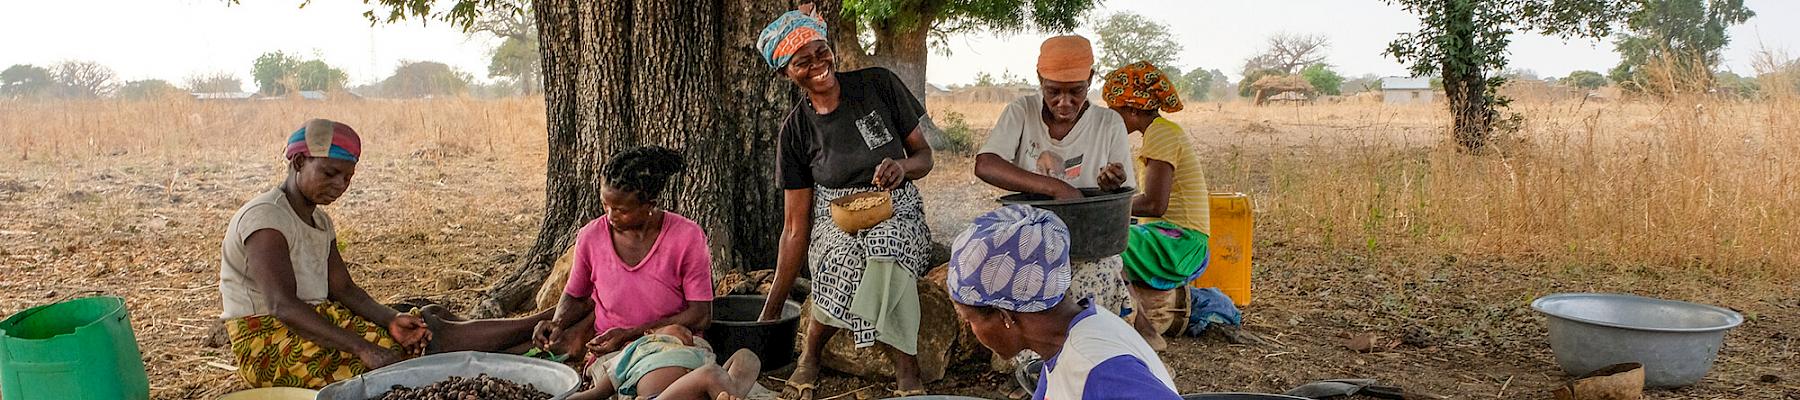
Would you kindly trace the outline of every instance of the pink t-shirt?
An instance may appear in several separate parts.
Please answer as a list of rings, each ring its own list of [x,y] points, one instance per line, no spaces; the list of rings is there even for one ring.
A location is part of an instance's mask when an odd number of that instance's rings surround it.
[[[586,225],[578,234],[574,247],[575,257],[565,293],[576,298],[593,298],[596,304],[595,313],[596,335],[609,329],[635,327],[677,314],[685,309],[688,301],[710,301],[714,298],[708,245],[703,231],[695,222],[674,213],[664,212],[662,229],[645,258],[636,266],[627,265],[614,249],[610,233],[610,220],[603,216]]]

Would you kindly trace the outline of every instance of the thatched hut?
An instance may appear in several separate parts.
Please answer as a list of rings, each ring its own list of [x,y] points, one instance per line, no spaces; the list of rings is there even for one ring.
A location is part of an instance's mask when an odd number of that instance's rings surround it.
[[[1285,76],[1266,76],[1252,83],[1251,87],[1254,93],[1254,104],[1259,106],[1276,96],[1292,93],[1305,99],[1311,99],[1316,92],[1313,86],[1302,77],[1293,75]],[[1285,100],[1293,97],[1284,96]]]

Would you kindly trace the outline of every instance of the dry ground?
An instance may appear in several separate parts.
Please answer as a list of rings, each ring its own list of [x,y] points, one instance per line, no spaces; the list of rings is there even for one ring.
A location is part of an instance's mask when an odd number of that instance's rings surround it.
[[[1177,370],[1183,391],[1279,391],[1316,379],[1362,377],[1454,398],[1541,398],[1562,379],[1544,340],[1543,320],[1526,306],[1537,295],[1568,291],[1625,292],[1723,305],[1743,312],[1749,321],[1731,333],[1713,373],[1697,387],[1649,393],[1655,399],[1800,399],[1799,290],[1794,289],[1798,186],[1791,162],[1722,161],[1707,154],[1798,155],[1792,121],[1753,105],[1728,105],[1716,115],[1749,116],[1750,122],[1718,128],[1743,133],[1713,138],[1734,147],[1668,145],[1657,132],[1686,129],[1650,104],[1527,106],[1532,127],[1514,143],[1537,151],[1514,157],[1446,155],[1436,134],[1443,124],[1433,108],[1360,105],[1270,108],[1201,104],[1177,116],[1205,151],[1213,188],[1257,195],[1256,302],[1245,310],[1248,330],[1271,340],[1264,346],[1228,345],[1216,339],[1176,339],[1165,357]],[[246,200],[280,180],[279,139],[306,117],[325,116],[349,122],[364,133],[369,151],[350,193],[331,209],[355,276],[379,298],[427,297],[462,307],[530,245],[542,207],[544,143],[541,101],[441,101],[224,105],[91,103],[39,105],[0,102],[0,315],[91,291],[126,296],[157,399],[207,399],[242,387],[229,372],[230,355],[204,345],[206,329],[217,314],[218,245],[226,219]],[[935,232],[945,238],[987,207],[996,192],[973,179],[968,158],[944,155],[924,186]],[[1714,169],[1683,181],[1705,183],[1700,203],[1731,206],[1713,212],[1682,205],[1694,196],[1678,181],[1662,201],[1629,200],[1635,185],[1578,192],[1601,178],[1641,183],[1615,166],[1634,164],[1651,171],[1695,165]],[[1546,221],[1530,204],[1487,209],[1481,199],[1462,200],[1444,193],[1472,193],[1505,204],[1515,189],[1516,184],[1563,192],[1558,202],[1577,204],[1619,203],[1620,210],[1593,208],[1552,214],[1628,214],[1615,220],[1575,216]],[[1008,380],[967,367],[934,389],[995,397]],[[1563,147],[1581,146],[1583,131],[1630,143],[1637,136],[1667,151],[1623,152],[1633,144],[1585,147],[1590,165]],[[1344,336],[1370,332],[1403,344],[1368,355],[1345,349]],[[873,383],[834,375],[819,396],[868,397]],[[996,105],[933,105],[966,113],[979,132],[999,113]],[[1668,212],[1698,233],[1627,233],[1645,229],[1665,229]],[[1440,175],[1459,171],[1498,186],[1445,183]],[[1761,383],[1762,375],[1777,375],[1783,382]],[[1472,216],[1448,210],[1487,210]]]

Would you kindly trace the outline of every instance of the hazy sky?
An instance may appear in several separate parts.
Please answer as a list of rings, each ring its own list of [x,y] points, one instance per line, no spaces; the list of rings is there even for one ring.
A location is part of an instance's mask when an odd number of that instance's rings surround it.
[[[488,51],[498,41],[484,37],[472,38],[442,23],[413,23],[371,26],[360,14],[368,8],[360,1],[318,0],[304,9],[296,8],[301,0],[245,0],[242,5],[227,6],[225,0],[58,0],[54,1],[8,1],[6,23],[0,23],[0,66],[23,63],[45,65],[66,59],[94,60],[112,67],[126,80],[157,78],[176,82],[196,72],[223,71],[240,75],[250,90],[249,69],[254,58],[265,51],[280,50],[323,59],[347,72],[353,84],[367,83],[389,75],[400,60],[438,60],[485,79]],[[1380,0],[1275,0],[1251,1],[1173,0],[1107,0],[1095,16],[1130,10],[1171,25],[1184,49],[1179,67],[1218,68],[1235,77],[1245,58],[1259,50],[1268,35],[1278,32],[1325,34],[1333,40],[1329,62],[1347,75],[1404,75],[1404,67],[1380,53],[1398,33],[1415,30],[1417,18]],[[997,36],[978,33],[950,39],[950,56],[932,55],[928,80],[941,84],[969,83],[978,72],[1031,74],[1038,42],[1048,35]],[[1750,71],[1750,57],[1763,46],[1800,56],[1800,0],[1746,0],[1758,16],[1731,29],[1732,43],[1726,54],[1726,68],[1743,73]],[[1562,76],[1577,68],[1603,71],[1618,62],[1610,42],[1588,41],[1564,42],[1534,35],[1520,35],[1511,47],[1513,66],[1533,70],[1544,76]]]

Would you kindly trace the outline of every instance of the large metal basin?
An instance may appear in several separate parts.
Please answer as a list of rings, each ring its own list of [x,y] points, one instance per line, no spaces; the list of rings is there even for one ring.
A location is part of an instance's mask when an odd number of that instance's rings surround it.
[[[1056,200],[1049,196],[1030,193],[1018,193],[1001,197],[998,201],[1003,205],[1023,204],[1050,211],[1057,215],[1068,227],[1071,241],[1069,251],[1071,260],[1092,260],[1121,254],[1127,246],[1128,230],[1130,224],[1131,201],[1136,189],[1125,187],[1108,192],[1095,188],[1083,188],[1084,199]]]
[[[1646,386],[1663,388],[1685,386],[1697,383],[1710,369],[1727,331],[1743,322],[1742,316],[1734,311],[1715,306],[1621,294],[1571,293],[1549,295],[1533,301],[1532,308],[1548,316],[1549,341],[1558,363],[1568,375],[1579,376],[1615,364],[1632,362],[1644,365]]]
[[[712,303],[712,322],[705,335],[722,362],[740,349],[749,349],[760,358],[763,373],[784,368],[795,361],[795,340],[801,306],[793,301],[786,301],[780,317],[773,321],[757,321],[767,297],[758,295],[731,295],[716,297]]]
[[[472,352],[455,352],[430,355],[396,363],[362,375],[326,386],[319,391],[316,400],[364,400],[381,396],[397,385],[416,387],[428,385],[447,379],[452,376],[473,377],[484,373],[492,377],[504,379],[520,384],[531,384],[538,390],[552,395],[553,400],[565,399],[574,392],[581,379],[574,370],[564,364],[533,358],[507,354]]]

